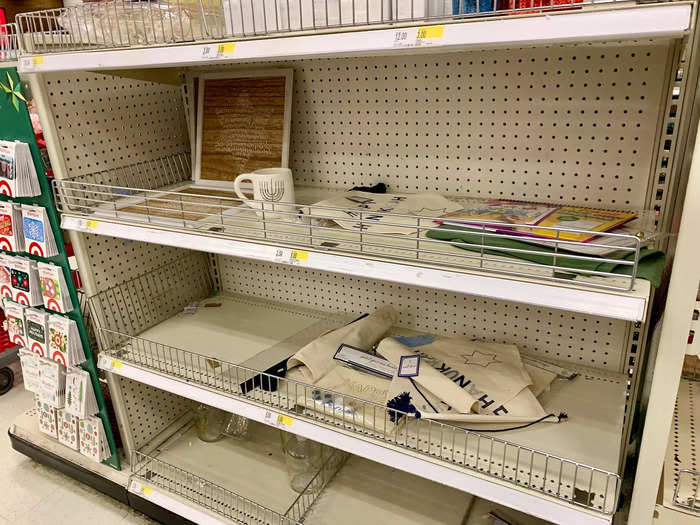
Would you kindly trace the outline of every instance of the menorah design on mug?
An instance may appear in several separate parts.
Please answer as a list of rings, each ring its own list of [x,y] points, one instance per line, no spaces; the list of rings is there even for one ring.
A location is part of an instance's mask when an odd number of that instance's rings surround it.
[[[285,190],[285,186],[284,181],[262,181],[260,184],[260,194],[263,200],[273,202],[278,202],[283,198]]]

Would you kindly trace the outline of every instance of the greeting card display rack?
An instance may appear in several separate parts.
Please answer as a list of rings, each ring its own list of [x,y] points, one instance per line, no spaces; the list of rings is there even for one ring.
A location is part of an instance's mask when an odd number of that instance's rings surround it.
[[[17,109],[9,98],[14,95],[3,92],[0,96],[0,117],[2,121],[0,132],[0,139],[25,142],[29,145],[41,188],[41,195],[34,197],[9,197],[0,194],[0,200],[42,206],[46,211],[58,250],[58,256],[46,257],[25,253],[20,255],[42,262],[50,262],[62,268],[69,295],[74,308],[70,313],[61,314],[75,321],[77,325],[86,359],[80,366],[89,373],[99,406],[98,416],[102,419],[110,447],[111,457],[104,462],[116,470],[121,467],[98,377],[97,360],[90,347],[80,306],[63,240],[59,217],[55,207],[50,184],[46,176],[42,159],[36,140],[27,105],[24,101],[18,102]],[[0,82],[7,83],[9,78],[15,86],[22,83],[15,67],[2,67],[0,71]],[[0,42],[4,35],[15,33],[0,25]]]
[[[630,239],[632,275],[564,274],[561,261],[541,267],[510,262],[478,250],[469,254],[434,246],[419,233],[432,216],[414,216],[416,236],[338,236],[311,223],[233,213],[237,199],[206,198],[195,211],[185,205],[191,180],[193,94],[186,79],[203,72],[277,66],[294,69],[290,158],[299,197],[295,215],[333,192],[384,181],[393,193],[420,191],[642,210],[650,217],[650,245],[676,253],[629,518],[633,524],[650,523],[663,459],[654,443],[666,442],[681,367],[677,350],[687,326],[688,281],[697,282],[698,247],[691,234],[700,228],[700,165],[689,166],[697,119],[694,96],[698,77],[697,3],[582,2],[541,8],[514,2],[512,10],[449,16],[428,2],[422,15],[318,23],[258,26],[228,9],[234,3],[201,1],[187,9],[171,4],[178,31],[147,8],[117,24],[126,2],[110,2],[20,15],[21,70],[29,75],[45,130],[63,228],[69,230],[85,283],[100,347],[99,367],[105,370],[131,469],[128,496],[145,510],[155,505],[197,522],[285,522],[290,516],[273,494],[259,492],[266,479],[251,467],[244,483],[227,474],[222,448],[188,447],[191,402],[204,403],[553,522],[565,524],[611,523],[619,509],[621,487],[644,366],[654,288],[636,273],[642,238]],[[336,393],[278,377],[278,371],[259,366],[262,353],[294,351],[327,330],[388,302],[401,312],[395,331],[429,332],[517,344],[529,358],[563,365],[579,373],[573,382],[558,381],[542,399],[547,409],[567,410],[568,422],[493,435],[419,419],[395,428],[385,407]],[[297,519],[311,519],[336,484],[332,479],[316,501],[309,501]],[[363,496],[354,497],[353,518],[363,515]],[[182,310],[193,303],[201,305],[188,315]],[[353,468],[349,460],[338,476]]]

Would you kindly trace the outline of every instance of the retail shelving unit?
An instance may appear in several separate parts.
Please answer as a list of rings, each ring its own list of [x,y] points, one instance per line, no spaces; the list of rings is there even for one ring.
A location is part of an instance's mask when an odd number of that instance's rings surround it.
[[[182,447],[192,401],[203,402],[321,442],[341,450],[559,524],[609,524],[617,511],[654,289],[634,272],[643,246],[674,247],[673,234],[688,176],[684,153],[695,126],[693,107],[697,79],[695,3],[580,3],[447,17],[440,11],[400,20],[356,21],[298,31],[226,31],[226,12],[201,15],[209,21],[177,39],[166,31],[134,42],[113,28],[107,37],[111,4],[21,15],[21,70],[30,77],[48,139],[63,227],[70,231],[98,331],[101,369],[106,370],[127,455],[132,461],[131,494],[198,522],[309,520],[333,521],[332,509],[351,508],[341,484],[359,458],[352,457],[315,503],[304,501],[297,516],[258,493],[253,477],[241,487],[222,474],[228,467],[197,447]],[[642,239],[631,234],[606,236],[607,242],[625,242],[630,255],[627,273],[573,271],[555,256],[550,265],[525,264],[485,250],[486,229],[474,255],[429,241],[421,233],[431,216],[412,216],[416,237],[329,233],[309,223],[285,221],[238,210],[238,199],[213,196],[194,213],[188,207],[193,96],[188,81],[204,71],[260,67],[294,68],[291,158],[298,198],[296,211],[322,213],[310,204],[335,191],[382,181],[394,192],[434,191],[445,194],[510,198],[650,211],[650,229]],[[573,381],[558,380],[543,398],[545,408],[568,411],[569,421],[492,435],[419,419],[395,428],[387,408],[283,378],[269,364],[321,334],[383,304],[393,304],[401,314],[395,333],[434,332],[517,344],[529,359],[559,363],[579,373]],[[183,313],[184,306],[203,300],[194,314]],[[653,515],[635,508],[641,525]],[[678,242],[675,266],[686,249]]]

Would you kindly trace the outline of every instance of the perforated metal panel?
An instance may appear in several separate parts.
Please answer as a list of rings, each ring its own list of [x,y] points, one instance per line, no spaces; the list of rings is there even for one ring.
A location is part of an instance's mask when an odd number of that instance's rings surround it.
[[[301,61],[295,67],[292,151],[294,175],[297,183],[343,187],[387,182],[393,191],[436,191],[441,193],[578,203],[595,206],[643,208],[661,100],[668,44],[623,47],[560,47],[480,51],[439,55]]]
[[[135,445],[137,449],[145,445],[182,415],[192,406],[192,402],[186,399],[135,381],[120,376],[116,376],[119,381],[124,403],[127,408],[129,427]]]
[[[359,314],[373,311],[381,305],[390,304],[400,312],[399,325],[418,330],[447,335],[468,335],[482,340],[514,343],[525,349],[543,356],[613,371],[621,371],[626,350],[625,345],[627,323],[611,319],[572,313],[501,301],[348,276],[296,267],[264,263],[231,257],[219,256],[219,267],[223,290],[306,306],[327,311],[339,311]]]
[[[53,73],[45,79],[49,105],[53,114],[65,161],[68,178],[127,165],[135,162],[149,160],[187,150],[189,143],[180,87],[87,72]]]

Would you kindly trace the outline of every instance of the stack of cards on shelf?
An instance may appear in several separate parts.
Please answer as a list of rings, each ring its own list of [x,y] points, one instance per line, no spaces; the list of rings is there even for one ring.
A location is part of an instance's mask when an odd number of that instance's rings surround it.
[[[37,262],[23,257],[13,257],[10,269],[10,278],[14,301],[27,306],[35,306],[43,304],[43,299],[41,293]]]
[[[37,413],[40,431],[53,437],[58,438],[56,408],[52,406],[49,403],[43,402],[37,395],[36,400]]]
[[[39,357],[39,390],[37,394],[40,400],[56,408],[63,408],[65,401],[65,386],[66,376],[65,367],[54,361],[44,358]]]
[[[26,390],[36,393],[40,390],[39,367],[39,356],[26,350],[21,350],[19,354],[22,371],[24,386]]]
[[[49,314],[40,310],[29,308],[24,309],[26,340],[26,346],[28,350],[43,357],[49,357],[48,352],[48,320]]]
[[[22,209],[20,204],[9,202],[0,202],[0,249],[13,252],[24,251],[24,240],[22,222]]]
[[[56,315],[50,315],[48,321],[49,338],[48,357],[57,362],[69,367],[77,365],[85,361],[85,356],[76,323],[71,319]]]
[[[27,347],[26,338],[24,312],[25,308],[21,305],[14,302],[8,298],[3,298],[3,307],[6,318],[6,329],[10,338],[13,343],[22,347]]]
[[[75,450],[79,450],[79,436],[78,432],[79,420],[77,416],[69,413],[64,409],[57,409],[57,418],[58,438],[59,442]]]
[[[23,231],[25,242],[25,250],[31,254],[46,257],[51,257],[58,254],[58,250],[51,226],[45,208],[40,206],[28,205],[23,204],[21,208],[23,219]]]
[[[44,307],[55,312],[63,313],[72,311],[73,307],[65,280],[62,268],[56,265],[38,262],[38,268]]]
[[[6,195],[12,197],[26,197],[41,195],[41,189],[29,146],[26,143],[17,141],[12,142],[6,141],[0,141],[0,194]]]
[[[89,372],[75,367],[68,369],[66,377],[66,394],[65,411],[76,416],[81,419],[97,414],[99,409],[90,377]]]
[[[11,267],[14,257],[6,254],[0,253],[0,296],[5,297],[12,298],[13,294],[11,286]]]
[[[80,453],[98,462],[100,462],[110,457],[110,451],[102,420],[96,416],[90,416],[86,418],[79,420],[79,447]]]

